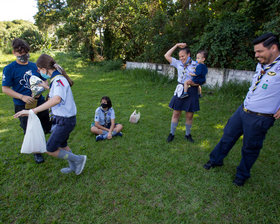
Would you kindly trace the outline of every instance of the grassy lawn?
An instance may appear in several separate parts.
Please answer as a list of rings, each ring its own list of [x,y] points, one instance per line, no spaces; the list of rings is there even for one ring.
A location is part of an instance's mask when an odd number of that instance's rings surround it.
[[[0,219],[0,223],[175,223],[279,223],[280,217],[279,203],[280,199],[280,165],[279,120],[269,131],[259,158],[252,170],[252,176],[245,186],[240,188],[233,186],[232,181],[241,156],[242,139],[239,140],[225,160],[223,167],[207,171],[201,167],[208,160],[210,152],[220,139],[227,120],[242,102],[247,91],[248,84],[239,85],[229,84],[219,89],[211,89],[203,88],[203,97],[200,101],[201,110],[195,115],[192,133],[195,143],[188,143],[184,138],[185,130],[183,117],[181,118],[173,143],[166,144],[166,139],[169,133],[172,111],[167,107],[177,83],[147,71],[117,71],[105,72],[104,68],[96,65],[84,63],[79,59],[71,59],[67,55],[59,54],[55,57],[75,82],[72,88],[78,111],[77,124],[69,140],[69,145],[76,154],[87,154],[88,160],[84,171],[79,177],[74,174],[62,175],[59,170],[67,165],[67,161],[45,156],[45,163],[38,165],[34,163],[32,155],[20,154],[20,148],[24,137],[18,121],[12,117],[14,113],[12,99],[0,92]],[[124,136],[105,141],[95,142],[95,138],[90,132],[90,124],[93,119],[95,109],[99,106],[100,98],[104,95],[110,96],[116,113],[116,122],[124,125]],[[139,124],[131,124],[127,121],[135,108],[141,112],[141,118]],[[1,76],[3,67],[15,58],[10,55],[0,55]],[[35,61],[39,54],[33,54],[31,60]]]

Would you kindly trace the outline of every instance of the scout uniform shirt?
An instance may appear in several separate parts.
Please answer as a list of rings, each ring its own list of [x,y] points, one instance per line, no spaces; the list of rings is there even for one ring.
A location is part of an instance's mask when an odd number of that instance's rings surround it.
[[[49,94],[50,98],[57,96],[61,97],[61,102],[51,108],[52,114],[56,116],[67,117],[71,117],[76,115],[77,111],[71,88],[66,78],[57,71],[54,71],[51,78],[50,90]]]
[[[197,64],[196,61],[191,61],[190,65],[188,61],[192,59],[190,58],[189,57],[185,65],[187,65],[188,66],[184,66],[184,65],[181,61],[176,59],[172,57],[172,61],[170,65],[176,68],[177,69],[178,77],[177,79],[178,83],[182,83],[183,84],[185,80],[192,79],[192,76],[188,73],[193,73],[195,72],[195,68]]]
[[[115,119],[115,113],[113,108],[112,107],[110,108],[106,111],[101,108],[103,107],[98,107],[95,112],[95,122],[100,122],[98,123],[102,126],[105,126],[110,123],[111,123],[112,118],[113,119]]]
[[[280,61],[278,61],[270,68],[266,72],[260,80],[260,83],[256,87],[254,91],[255,84],[260,73],[261,73],[262,67],[260,63],[257,65],[255,74],[253,78],[252,84],[250,88],[244,101],[244,107],[249,110],[255,112],[267,114],[275,114],[280,107]],[[264,69],[268,67],[270,65],[264,65]],[[280,54],[279,56],[276,58],[280,57]]]

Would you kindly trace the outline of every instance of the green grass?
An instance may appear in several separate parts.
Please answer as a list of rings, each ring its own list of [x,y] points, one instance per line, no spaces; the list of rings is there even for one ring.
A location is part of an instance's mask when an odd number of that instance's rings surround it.
[[[239,85],[231,83],[220,89],[203,88],[203,97],[200,101],[201,110],[195,114],[192,132],[195,144],[187,143],[184,138],[184,120],[182,115],[173,143],[166,144],[166,139],[169,132],[172,111],[167,107],[177,83],[154,73],[140,70],[130,71],[116,71],[106,72],[104,68],[83,62],[78,58],[72,59],[63,54],[58,54],[57,61],[64,67],[75,83],[72,89],[78,110],[77,124],[69,140],[69,145],[76,154],[87,154],[88,160],[84,171],[80,176],[61,174],[59,170],[67,165],[67,162],[45,155],[45,163],[36,165],[31,155],[20,154],[20,148],[24,136],[17,120],[11,116],[14,114],[12,100],[1,92],[0,97],[1,108],[0,113],[0,223],[7,223],[210,223],[279,223],[280,178],[279,125],[278,120],[269,131],[259,158],[252,170],[252,176],[244,187],[238,188],[232,185],[237,165],[239,164],[242,139],[238,141],[226,159],[223,167],[208,171],[201,167],[208,159],[209,154],[220,138],[227,120],[242,102],[248,88],[248,84]],[[94,112],[103,94],[110,96],[116,113],[116,121],[124,125],[124,136],[105,141],[95,142],[95,138],[89,131]],[[141,118],[139,124],[131,124],[127,121],[135,108],[141,112]],[[0,69],[15,59],[10,55],[0,55]],[[33,54],[32,60],[35,61],[39,54]]]

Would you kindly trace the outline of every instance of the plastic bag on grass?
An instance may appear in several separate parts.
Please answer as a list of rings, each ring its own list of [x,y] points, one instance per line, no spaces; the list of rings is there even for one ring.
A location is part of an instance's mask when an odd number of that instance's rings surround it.
[[[33,110],[29,110],[29,114],[28,119],[26,131],[21,149],[21,153],[27,153],[25,154],[36,153],[42,153],[46,152],[46,144],[44,132],[39,119],[36,114],[34,114]]]
[[[139,121],[140,117],[140,112],[137,113],[136,110],[131,114],[129,121],[131,123],[137,123]]]

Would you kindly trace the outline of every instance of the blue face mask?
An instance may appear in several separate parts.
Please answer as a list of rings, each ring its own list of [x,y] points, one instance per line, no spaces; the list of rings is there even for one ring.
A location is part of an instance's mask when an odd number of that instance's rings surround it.
[[[51,77],[41,71],[40,72],[41,76],[46,79],[49,79]]]

